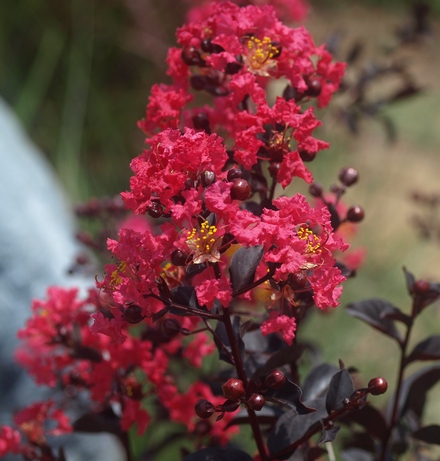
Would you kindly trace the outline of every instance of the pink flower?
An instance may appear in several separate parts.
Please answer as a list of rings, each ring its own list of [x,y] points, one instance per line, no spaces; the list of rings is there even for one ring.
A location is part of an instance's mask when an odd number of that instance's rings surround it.
[[[289,317],[285,315],[279,315],[277,312],[273,311],[270,314],[270,318],[264,322],[261,326],[261,330],[263,335],[265,336],[271,333],[280,332],[282,333],[284,341],[290,346],[295,336],[296,326],[296,322],[294,318]]]
[[[0,456],[4,456],[9,453],[20,453],[20,446],[21,438],[20,433],[9,426],[2,425],[4,426],[0,426]]]

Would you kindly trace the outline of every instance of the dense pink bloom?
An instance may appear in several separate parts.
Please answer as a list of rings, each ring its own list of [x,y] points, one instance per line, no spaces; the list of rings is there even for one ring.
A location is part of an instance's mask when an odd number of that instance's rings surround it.
[[[272,311],[269,319],[264,322],[261,326],[261,331],[265,336],[271,333],[280,332],[282,333],[284,341],[291,346],[293,340],[295,336],[296,326],[296,322],[294,318],[289,317],[285,315],[278,315],[276,312]]]
[[[68,418],[61,410],[53,408],[55,402],[51,401],[35,403],[17,413],[14,417],[14,422],[25,435],[30,442],[39,445],[44,444],[46,440],[46,435],[60,435],[68,433],[72,431]],[[52,426],[47,427],[48,421],[52,422]]]
[[[308,4],[303,0],[233,0],[233,2],[240,6],[244,6],[250,4],[261,5],[265,3],[268,4],[273,5],[276,10],[279,17],[284,20],[289,21],[300,21],[304,19],[308,12]],[[187,15],[188,22],[199,22],[204,20],[212,14],[212,2],[209,0],[185,0],[192,6]]]
[[[8,426],[2,425],[4,426],[0,426],[0,456],[4,456],[9,453],[18,453],[20,450],[20,446],[21,438],[20,433],[16,430]]]
[[[340,291],[337,287],[345,279],[334,265],[335,261],[333,255],[336,250],[344,251],[349,246],[340,239],[334,236],[330,220],[330,215],[326,207],[318,208],[311,208],[304,197],[298,194],[292,197],[281,197],[273,202],[278,209],[264,209],[260,218],[244,210],[239,212],[236,219],[231,225],[231,229],[237,241],[247,246],[263,245],[265,250],[263,260],[268,263],[277,263],[277,268],[274,276],[276,280],[287,280],[289,275],[302,271],[306,272],[314,292],[314,299],[317,306],[323,308],[330,306],[336,306]]]
[[[130,181],[131,191],[121,194],[128,208],[132,209],[136,213],[144,213],[155,201],[164,206],[166,212],[172,211],[176,199],[189,187],[194,187],[199,183],[201,174],[207,169],[222,178],[222,169],[228,157],[220,138],[216,135],[208,135],[204,132],[196,132],[187,128],[183,136],[179,131],[169,129],[160,133],[150,140],[151,149],[132,161],[131,167],[135,174]]]

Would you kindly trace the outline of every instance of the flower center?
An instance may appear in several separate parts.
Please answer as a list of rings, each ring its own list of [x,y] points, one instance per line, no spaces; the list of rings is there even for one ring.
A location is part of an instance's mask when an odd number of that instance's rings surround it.
[[[315,234],[309,228],[302,226],[297,231],[297,236],[302,240],[306,241],[306,252],[305,250],[306,255],[311,255],[320,254],[322,251],[321,247],[321,243],[319,237]]]
[[[247,46],[248,52],[245,58],[247,64],[252,72],[258,75],[269,76],[268,71],[276,65],[274,58],[278,57],[280,53],[280,50],[269,37],[264,37],[262,40],[252,36],[247,39]]]
[[[215,236],[219,229],[214,225],[209,225],[209,222],[205,220],[201,224],[199,229],[193,228],[192,231],[188,231],[186,242],[194,257],[193,263],[198,264],[205,262],[218,262],[220,255],[218,248],[219,248],[222,239]]]

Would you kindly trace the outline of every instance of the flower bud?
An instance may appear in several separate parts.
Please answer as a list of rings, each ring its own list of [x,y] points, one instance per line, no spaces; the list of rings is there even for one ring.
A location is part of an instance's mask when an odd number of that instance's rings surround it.
[[[354,206],[348,209],[347,213],[346,220],[352,222],[358,222],[362,221],[364,217],[364,213],[363,209],[359,206]]]
[[[354,168],[350,167],[347,167],[340,170],[339,175],[339,179],[342,183],[343,184],[348,187],[354,184],[358,181],[359,177],[359,175],[358,171]]]
[[[205,188],[215,183],[216,181],[216,176],[214,172],[209,170],[206,170],[200,175],[200,179],[201,183]]]
[[[317,183],[312,183],[309,188],[309,192],[312,196],[317,197],[321,197],[323,193],[323,189],[321,185]]]
[[[142,321],[145,317],[142,312],[142,308],[137,305],[133,304],[128,306],[125,310],[123,315],[125,320],[126,321],[131,324],[136,324]]]
[[[243,173],[241,169],[239,168],[232,168],[228,171],[227,175],[227,179],[228,181],[232,181],[235,179],[239,179],[243,178]]]
[[[286,381],[286,377],[284,373],[279,370],[273,370],[266,378],[264,382],[264,386],[267,388],[274,389],[274,390],[279,389],[284,386],[284,385]]]
[[[376,377],[376,378],[371,379],[368,384],[368,391],[373,395],[379,395],[384,394],[387,390],[388,386],[387,382],[384,378],[380,377]]]
[[[246,403],[249,408],[256,411],[260,411],[263,407],[265,404],[265,399],[262,394],[254,393],[247,399]]]
[[[231,198],[234,200],[241,200],[241,201],[245,200],[249,197],[250,191],[251,189],[249,184],[246,180],[242,179],[233,179],[233,184],[231,188]]]
[[[213,404],[207,400],[205,399],[200,399],[196,402],[195,407],[195,412],[200,418],[207,419],[215,412],[215,408]]]
[[[222,385],[223,394],[227,400],[235,401],[239,400],[239,398],[245,394],[244,384],[243,381],[235,378],[230,378],[227,382]]]

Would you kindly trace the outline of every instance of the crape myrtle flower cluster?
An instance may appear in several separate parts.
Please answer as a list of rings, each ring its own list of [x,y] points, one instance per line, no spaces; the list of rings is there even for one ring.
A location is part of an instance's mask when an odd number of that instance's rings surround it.
[[[307,15],[309,7],[307,3],[303,0],[272,0],[268,2],[257,0],[235,0],[231,2],[242,7],[250,4],[257,5],[261,5],[265,3],[270,3],[274,8],[277,14],[277,17],[286,22],[296,22],[304,20]],[[212,11],[212,3],[208,0],[185,0],[192,6],[187,15],[188,22],[195,23],[202,21],[209,17]]]
[[[139,435],[145,431],[153,417],[143,403],[153,401],[166,411],[170,420],[185,425],[199,445],[227,443],[238,427],[229,424],[241,405],[247,409],[254,429],[254,412],[265,405],[261,392],[278,387],[273,376],[257,387],[250,386],[230,333],[239,320],[234,312],[246,313],[263,335],[277,334],[289,345],[293,343],[298,320],[314,305],[323,310],[337,306],[345,277],[335,261],[335,253],[345,251],[348,246],[336,233],[327,204],[311,206],[303,195],[277,196],[280,187],[287,188],[295,177],[312,184],[313,178],[305,164],[329,144],[312,136],[319,123],[314,114],[314,106],[325,107],[340,84],[345,65],[334,61],[323,46],[316,46],[305,28],[289,29],[278,20],[272,6],[240,6],[226,1],[210,4],[210,16],[199,22],[187,24],[177,31],[178,47],[170,49],[167,60],[173,84],[154,85],[141,128],[147,135],[145,151],[131,162],[130,190],[121,194],[127,208],[137,215],[146,215],[158,221],[157,228],[122,227],[117,238],[106,242],[114,262],[106,265],[103,276],[97,276],[96,288],[83,297],[75,289],[49,288],[47,301],[34,301],[33,316],[19,335],[24,342],[16,357],[42,385],[61,386],[70,398],[87,389],[97,411],[110,407],[119,417],[123,432],[136,423]],[[178,362],[197,370],[216,349],[234,365],[244,388],[235,393],[223,388],[223,397],[202,380],[181,384]],[[269,104],[268,93],[274,80],[284,80],[286,89]],[[17,449],[16,433],[3,426],[1,440],[10,440],[11,452]],[[223,322],[229,346],[218,329]],[[202,421],[217,412],[217,422]]]

